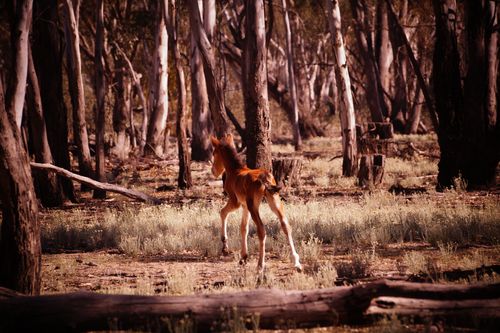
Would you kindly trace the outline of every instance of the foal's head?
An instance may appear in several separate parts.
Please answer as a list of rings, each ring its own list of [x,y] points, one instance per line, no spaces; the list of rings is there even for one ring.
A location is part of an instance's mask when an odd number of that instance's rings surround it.
[[[229,171],[235,170],[244,167],[245,165],[238,154],[235,146],[234,141],[232,134],[227,134],[220,139],[218,139],[212,135],[211,139],[212,145],[214,149],[213,154],[213,159],[212,172],[215,177],[219,177],[226,169]]]

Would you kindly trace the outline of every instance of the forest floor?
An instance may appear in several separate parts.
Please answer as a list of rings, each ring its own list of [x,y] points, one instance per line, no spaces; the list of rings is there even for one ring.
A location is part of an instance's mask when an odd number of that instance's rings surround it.
[[[175,158],[164,160],[131,158],[122,164],[110,159],[107,165],[111,182],[146,192],[164,200],[164,205],[154,206],[135,202],[115,194],[108,194],[107,200],[92,200],[90,192],[80,193],[80,203],[70,203],[59,209],[45,209],[41,211],[43,255],[42,293],[47,294],[84,290],[105,293],[168,295],[223,292],[271,287],[287,289],[306,289],[358,283],[384,277],[399,280],[456,283],[499,282],[500,248],[500,191],[498,187],[488,191],[466,192],[459,178],[455,189],[443,193],[435,192],[438,150],[435,136],[430,135],[420,136],[397,136],[387,158],[383,184],[376,188],[362,189],[356,185],[356,179],[341,176],[340,139],[322,138],[306,141],[303,152],[297,155],[290,144],[274,144],[273,156],[303,156],[301,185],[283,192],[285,207],[294,231],[294,238],[305,270],[300,274],[293,269],[284,238],[280,233],[278,221],[263,203],[263,215],[268,234],[265,282],[257,284],[256,265],[257,239],[252,225],[249,238],[250,259],[246,266],[239,266],[239,211],[229,219],[230,256],[221,256],[218,211],[225,204],[221,180],[213,179],[208,163],[192,162],[193,189],[179,191],[176,187],[177,167]],[[409,146],[410,141],[419,152]],[[386,325],[394,326],[393,320]]]

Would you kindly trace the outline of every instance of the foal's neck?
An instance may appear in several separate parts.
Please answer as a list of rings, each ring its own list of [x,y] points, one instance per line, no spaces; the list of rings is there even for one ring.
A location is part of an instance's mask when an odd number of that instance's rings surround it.
[[[225,152],[223,155],[223,161],[224,167],[227,173],[234,173],[241,169],[245,168],[246,164],[241,160],[237,153],[235,149],[231,147],[227,147]]]

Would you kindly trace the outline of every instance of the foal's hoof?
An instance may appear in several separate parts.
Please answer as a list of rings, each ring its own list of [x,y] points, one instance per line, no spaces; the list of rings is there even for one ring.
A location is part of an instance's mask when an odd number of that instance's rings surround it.
[[[229,256],[230,254],[230,253],[227,247],[226,247],[222,249],[222,255],[225,256]]]
[[[298,273],[302,273],[303,272],[303,268],[301,264],[297,264],[296,266],[295,264],[295,268]]]
[[[242,265],[246,265],[248,257],[249,256],[244,256],[240,259],[239,264]]]

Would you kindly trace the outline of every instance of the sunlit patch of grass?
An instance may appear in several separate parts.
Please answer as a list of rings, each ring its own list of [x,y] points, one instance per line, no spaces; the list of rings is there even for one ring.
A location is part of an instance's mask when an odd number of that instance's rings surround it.
[[[285,205],[285,211],[289,219],[298,251],[303,246],[309,246],[309,241],[312,237],[322,243],[352,247],[356,246],[367,247],[380,246],[391,243],[423,241],[436,246],[441,243],[496,245],[500,242],[500,208],[495,198],[484,197],[481,208],[458,202],[452,206],[443,206],[426,196],[414,197],[412,201],[384,192],[376,192],[355,202],[345,202],[340,205],[336,199],[325,199],[303,203],[289,203]],[[185,251],[213,257],[220,254],[220,222],[219,211],[223,204],[191,204],[181,208],[165,205],[153,207],[129,208],[118,210],[108,210],[104,215],[81,222],[54,214],[54,219],[45,219],[42,230],[42,240],[45,248],[83,249],[90,250],[101,248],[118,248],[124,253],[133,255],[178,254]],[[267,205],[262,204],[261,215],[268,233],[268,249],[282,247],[283,257],[288,256],[288,248],[282,234],[279,222]],[[240,246],[239,224],[241,216],[239,212],[230,215],[228,227],[230,249],[239,252]],[[249,249],[251,253],[258,253],[258,243],[254,224],[250,223]],[[457,194],[445,193],[452,199]]]
[[[385,164],[385,174],[391,174],[397,177],[401,177],[405,178],[414,177],[424,176],[437,174],[438,171],[437,162],[426,159],[420,158],[415,158],[411,160],[404,160],[399,158],[387,157]]]

